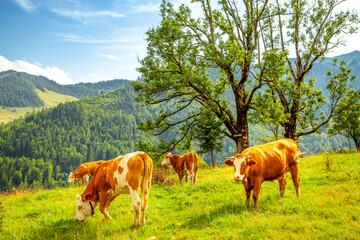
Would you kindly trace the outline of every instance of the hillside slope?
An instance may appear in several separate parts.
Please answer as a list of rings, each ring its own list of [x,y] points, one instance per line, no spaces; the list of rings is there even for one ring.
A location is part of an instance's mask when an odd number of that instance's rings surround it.
[[[95,83],[81,83],[69,85],[61,85],[52,80],[45,78],[47,77],[31,75],[26,73],[9,70],[10,71],[0,72],[0,106],[9,107],[39,107],[44,106],[44,104],[36,93],[37,89],[44,92],[46,90],[52,91],[60,94],[72,96],[76,98],[83,98],[87,96],[95,96],[102,92],[108,92],[119,88],[125,85],[128,80],[119,80],[103,81]]]
[[[43,91],[36,89],[35,91],[37,95],[42,101],[44,105],[43,107],[3,107],[0,108],[0,124],[3,123],[7,123],[16,119],[22,116],[26,116],[24,115],[33,111],[38,111],[45,107],[45,108],[49,108],[54,107],[61,103],[69,101],[73,101],[78,100],[77,98],[70,96],[57,93],[50,91],[46,89]]]
[[[90,217],[83,222],[76,222],[75,195],[83,192],[86,186],[61,188],[55,190],[13,194],[0,196],[0,200],[5,210],[3,217],[2,233],[0,238],[5,239],[17,238],[24,239],[177,239],[360,239],[360,169],[359,165],[360,153],[350,154],[317,155],[301,159],[300,165],[301,189],[301,198],[296,197],[290,174],[286,174],[288,183],[283,200],[278,200],[278,181],[262,183],[259,199],[259,212],[252,212],[253,200],[249,209],[245,209],[245,193],[242,185],[232,181],[233,168],[217,167],[213,169],[200,169],[196,186],[186,184],[180,188],[177,177],[175,186],[153,185],[150,191],[149,206],[146,215],[146,225],[133,230],[134,212],[129,195],[121,195],[114,200],[110,213],[114,220],[103,223],[103,216],[97,206],[94,217]],[[325,167],[330,163],[330,168]]]

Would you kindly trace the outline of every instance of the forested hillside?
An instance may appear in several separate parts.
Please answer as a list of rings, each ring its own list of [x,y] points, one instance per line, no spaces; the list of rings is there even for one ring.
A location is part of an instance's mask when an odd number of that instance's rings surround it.
[[[36,93],[36,88],[42,91],[49,90],[58,93],[80,98],[95,96],[102,92],[106,92],[114,90],[124,86],[127,80],[119,80],[103,81],[95,83],[80,83],[72,85],[61,85],[43,76],[36,76],[21,72],[9,70],[10,71],[0,72],[0,106],[7,107],[40,107],[44,106],[44,102],[39,97]]]
[[[52,109],[37,112],[16,120],[12,123],[0,125],[0,186],[2,190],[8,189],[13,185],[18,187],[21,183],[23,187],[43,185],[49,187],[54,186],[55,182],[64,183],[70,171],[75,170],[82,162],[113,158],[119,155],[134,151],[138,140],[148,138],[136,128],[140,122],[155,114],[150,109],[141,107],[134,102],[135,94],[130,84],[124,88],[91,98],[79,101],[63,103]]]

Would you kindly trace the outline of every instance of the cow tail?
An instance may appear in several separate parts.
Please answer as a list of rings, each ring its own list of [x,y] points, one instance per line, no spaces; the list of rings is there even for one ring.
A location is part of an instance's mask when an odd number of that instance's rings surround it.
[[[152,162],[151,158],[150,158],[145,154],[147,153],[143,153],[141,156],[142,159],[144,163],[144,168],[142,184],[141,189],[142,187],[142,193],[147,192],[150,190],[152,174]]]
[[[198,155],[194,153],[193,156],[193,164],[192,162],[193,166],[193,183],[195,184],[197,176],[198,169],[199,165],[199,157]]]

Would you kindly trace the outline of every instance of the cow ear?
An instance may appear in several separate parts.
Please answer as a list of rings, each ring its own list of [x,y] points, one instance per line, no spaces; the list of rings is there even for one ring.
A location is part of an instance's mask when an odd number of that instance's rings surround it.
[[[77,200],[81,200],[82,198],[80,194],[77,194],[76,197]]]
[[[86,194],[84,197],[85,201],[91,200],[92,195],[90,194]]]
[[[230,167],[233,166],[233,161],[235,160],[228,159],[224,161],[224,164]]]
[[[250,167],[253,166],[254,166],[258,163],[254,160],[248,160],[247,163]]]

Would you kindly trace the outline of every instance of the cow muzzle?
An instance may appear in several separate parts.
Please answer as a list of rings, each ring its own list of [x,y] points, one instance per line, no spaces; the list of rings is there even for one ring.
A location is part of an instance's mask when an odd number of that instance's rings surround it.
[[[244,175],[240,176],[241,175],[234,175],[234,177],[233,177],[235,181],[240,181],[245,185],[247,185],[247,180]]]

